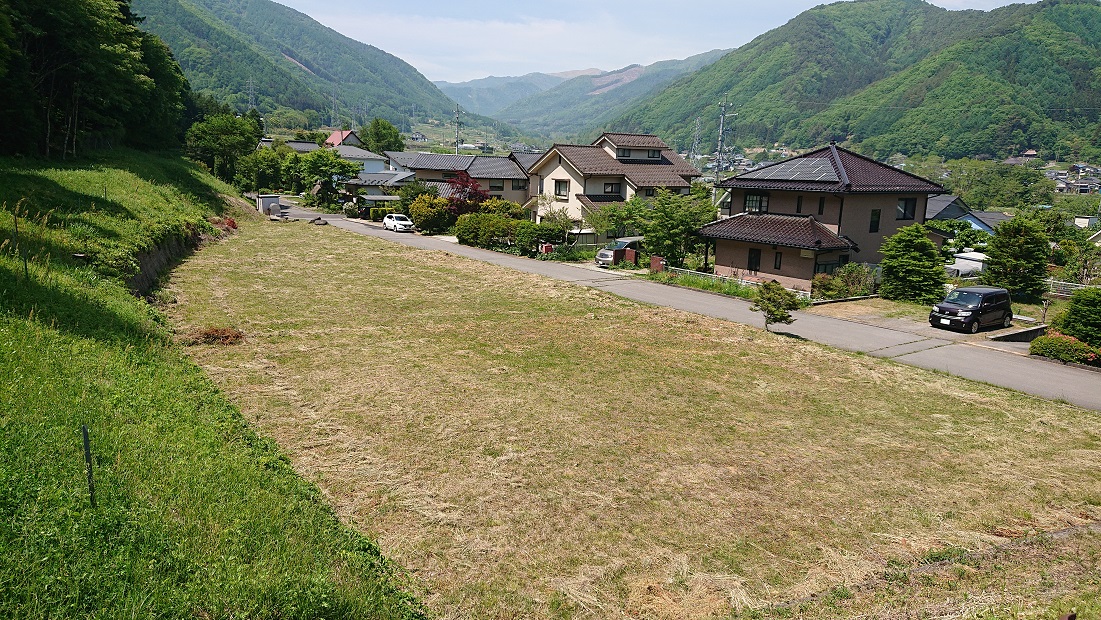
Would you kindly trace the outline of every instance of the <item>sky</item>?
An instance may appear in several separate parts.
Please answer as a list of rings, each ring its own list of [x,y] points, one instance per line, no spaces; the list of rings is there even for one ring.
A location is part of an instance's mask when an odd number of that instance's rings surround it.
[[[276,0],[351,38],[370,44],[411,64],[430,80],[458,82],[490,76],[516,76],[534,72],[550,73],[591,68],[614,70],[633,64],[648,64],[661,60],[680,59],[714,49],[733,49],[784,23],[823,0],[794,0],[703,2],[696,0],[599,0],[548,0],[537,2],[498,0],[418,0],[414,2],[367,0]],[[975,9],[988,10],[1012,3],[999,0],[933,0],[933,4],[951,10]]]

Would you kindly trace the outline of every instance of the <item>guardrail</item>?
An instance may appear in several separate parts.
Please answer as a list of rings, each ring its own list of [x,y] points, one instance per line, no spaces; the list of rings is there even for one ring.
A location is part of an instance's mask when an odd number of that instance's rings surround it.
[[[725,276],[701,272],[680,268],[666,266],[664,270],[678,275],[684,275],[712,280],[724,283],[732,281],[743,286],[759,286],[761,283],[757,281],[747,280],[736,277]],[[798,297],[808,299],[812,298],[809,291],[786,288],[785,289],[793,293]]]

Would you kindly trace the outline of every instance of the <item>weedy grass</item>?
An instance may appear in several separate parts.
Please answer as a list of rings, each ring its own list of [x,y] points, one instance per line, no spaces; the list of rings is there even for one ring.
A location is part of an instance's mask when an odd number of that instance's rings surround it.
[[[227,188],[176,158],[117,153],[106,159],[62,166],[6,161],[0,171],[7,208],[0,212],[0,230],[6,242],[0,252],[0,616],[15,618],[308,618],[421,617],[424,612],[405,588],[405,576],[369,539],[341,525],[314,485],[297,476],[275,442],[258,436],[238,411],[173,341],[163,316],[129,293],[110,263],[73,259],[71,251],[105,247],[130,261],[134,252],[153,247],[160,235],[203,226]],[[91,501],[82,448],[81,425],[90,428],[96,506]],[[103,184],[108,187],[109,203],[99,203]]]
[[[1101,518],[1095,499],[1101,489],[1101,418],[1091,412],[952,377],[766,333],[760,329],[632,302],[602,292],[436,252],[419,251],[329,227],[263,223],[194,256],[173,273],[171,314],[182,332],[220,321],[240,328],[248,338],[233,347],[194,345],[189,351],[254,423],[287,451],[295,468],[317,483],[342,518],[378,538],[384,553],[414,571],[429,607],[444,617],[709,617],[733,614],[800,614],[789,602],[827,597],[833,609],[877,609],[857,586],[886,573],[896,578],[872,583],[877,593],[924,585],[910,574],[945,550],[986,551],[1032,534],[1088,525]],[[1068,590],[1096,602],[1097,564],[1058,587],[1037,587],[1022,581],[1004,590],[982,591],[984,611],[1019,605],[1051,616]],[[1036,577],[1043,565],[1010,553],[1003,560]],[[930,594],[902,611],[918,618],[935,597]],[[959,602],[975,596],[974,583],[955,592]],[[1083,550],[1097,550],[1096,538],[1082,538]]]

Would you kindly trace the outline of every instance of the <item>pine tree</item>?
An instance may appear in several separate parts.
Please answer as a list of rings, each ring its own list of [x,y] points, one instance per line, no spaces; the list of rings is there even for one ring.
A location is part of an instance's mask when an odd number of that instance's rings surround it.
[[[797,296],[774,280],[763,284],[758,287],[756,300],[750,309],[755,312],[762,312],[767,332],[771,323],[778,323],[789,324],[795,321],[790,312],[798,309],[801,305]]]
[[[927,236],[927,229],[920,223],[903,228],[885,240],[881,247],[883,258],[880,264],[882,271],[882,281],[879,291],[881,296],[886,299],[909,301],[918,303],[931,304],[943,299],[948,276],[936,245]]]
[[[988,245],[986,253],[988,257],[982,276],[983,283],[1003,287],[1022,297],[1036,299],[1041,296],[1045,288],[1044,281],[1047,276],[1047,266],[1051,253],[1051,247],[1048,239],[1040,225],[1034,221],[1020,217],[1016,217],[999,225],[993,238]]]

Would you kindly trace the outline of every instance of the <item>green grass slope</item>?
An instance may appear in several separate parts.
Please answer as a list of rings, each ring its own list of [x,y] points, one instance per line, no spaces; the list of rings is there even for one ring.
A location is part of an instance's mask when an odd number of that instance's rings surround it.
[[[0,429],[0,618],[231,618],[416,618],[424,613],[403,587],[404,578],[371,541],[342,526],[314,486],[297,476],[273,442],[258,436],[235,408],[174,343],[161,315],[145,302],[130,295],[123,281],[135,253],[171,236],[214,231],[206,219],[223,209],[219,193],[228,189],[176,158],[123,153],[77,164],[52,165],[6,160],[0,162]],[[80,430],[84,423],[90,428],[97,506],[90,506]],[[73,257],[74,251],[88,254],[92,264]]]

